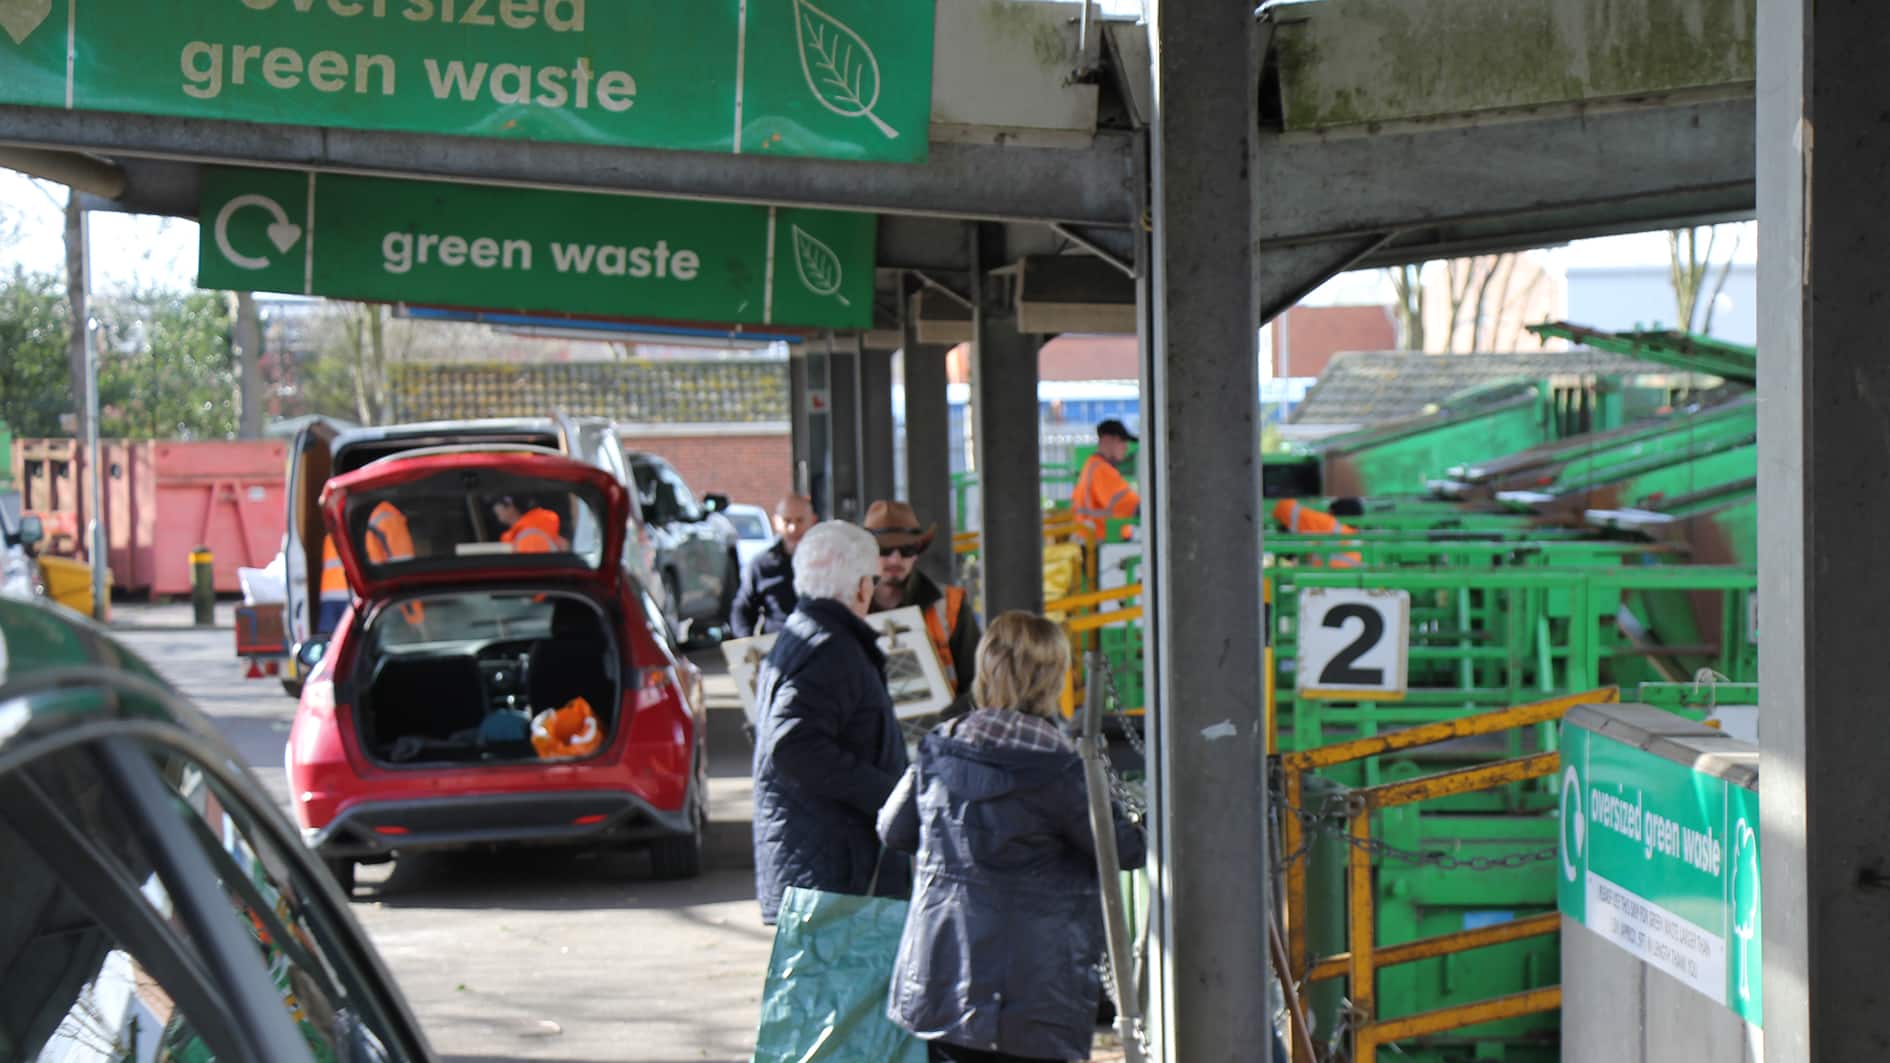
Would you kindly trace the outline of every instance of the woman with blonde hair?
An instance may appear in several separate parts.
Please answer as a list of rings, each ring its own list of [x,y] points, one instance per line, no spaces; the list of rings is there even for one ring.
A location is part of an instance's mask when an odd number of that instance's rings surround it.
[[[939,726],[921,741],[917,758],[879,813],[878,832],[887,848],[917,854],[914,892],[890,988],[891,1019],[927,1042],[931,1060],[958,1063],[1088,1060],[1100,996],[1098,964],[1103,951],[1099,891],[1083,767],[1074,745],[1054,722],[1070,659],[1067,638],[1058,626],[1041,616],[1015,611],[998,616],[977,646],[973,712]],[[1140,867],[1146,853],[1142,836],[1116,809],[1116,840],[1123,867]]]

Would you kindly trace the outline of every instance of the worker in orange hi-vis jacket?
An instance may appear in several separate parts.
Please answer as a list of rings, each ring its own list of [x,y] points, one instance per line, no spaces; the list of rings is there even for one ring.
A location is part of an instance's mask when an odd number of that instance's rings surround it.
[[[522,508],[509,495],[496,501],[493,506],[494,514],[507,528],[500,541],[511,544],[515,553],[548,553],[569,551],[569,542],[560,534],[560,521],[556,513],[549,509],[533,504],[529,499]]]
[[[1335,536],[1357,535],[1357,529],[1340,521],[1334,516],[1302,504],[1295,499],[1283,499],[1275,504],[1272,513],[1274,519],[1288,534]],[[1309,556],[1302,563],[1314,566],[1327,565],[1337,568],[1359,567],[1362,563],[1362,554],[1349,551],[1332,555],[1328,560]],[[1335,503],[1334,510],[1340,509],[1339,504]]]
[[[1090,528],[1092,541],[1100,542],[1105,534],[1108,521],[1134,519],[1139,513],[1139,494],[1127,482],[1118,468],[1127,458],[1129,445],[1138,441],[1138,437],[1130,433],[1120,420],[1109,419],[1097,425],[1098,446],[1082,467],[1072,499],[1072,509],[1075,516]]]

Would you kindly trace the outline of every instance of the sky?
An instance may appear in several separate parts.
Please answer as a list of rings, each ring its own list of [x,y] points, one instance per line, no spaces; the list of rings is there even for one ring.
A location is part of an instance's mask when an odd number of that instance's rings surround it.
[[[94,284],[101,291],[121,291],[141,287],[193,287],[196,270],[198,230],[194,221],[95,212],[91,217]],[[63,271],[63,188],[0,169],[0,215],[14,231],[12,241],[0,247],[0,267],[9,270],[17,263],[29,270],[53,272]],[[1665,233],[1655,232],[1580,241],[1543,252],[1565,268],[1667,264],[1669,255]],[[1336,278],[1306,301],[1312,305],[1390,300],[1387,283],[1377,271],[1365,271]],[[1720,239],[1720,256],[1731,250],[1733,233],[1739,236],[1735,261],[1751,263],[1757,254],[1756,223],[1727,226]]]

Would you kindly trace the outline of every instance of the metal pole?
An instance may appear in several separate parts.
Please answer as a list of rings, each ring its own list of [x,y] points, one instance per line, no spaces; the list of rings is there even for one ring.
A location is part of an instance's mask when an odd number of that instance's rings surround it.
[[[93,620],[104,620],[112,615],[112,597],[106,588],[112,559],[108,554],[108,536],[106,532],[106,481],[104,477],[104,450],[98,441],[98,319],[88,313],[85,317],[85,508],[91,519],[88,551],[93,565]],[[79,258],[83,264],[81,288],[89,294],[93,288],[93,227],[90,214],[79,212]]]
[[[1131,969],[1134,951],[1122,898],[1120,857],[1116,844],[1113,806],[1108,777],[1106,743],[1100,734],[1104,703],[1104,662],[1099,652],[1085,654],[1086,683],[1081,749],[1089,800],[1089,808],[1113,993],[1117,1007],[1116,1027],[1124,1050],[1125,1063],[1144,1063],[1139,997]]]
[[[101,622],[109,616],[108,578],[108,537],[103,505],[103,475],[104,457],[101,446],[97,340],[100,324],[96,318],[88,318],[85,329],[85,388],[88,513],[90,518],[90,554],[93,597],[93,617]]]
[[[1258,61],[1252,5],[1155,0],[1150,5],[1153,69],[1151,169],[1153,337],[1143,449],[1153,520],[1149,637],[1152,672],[1154,887],[1160,917],[1153,941],[1159,1009],[1151,1017],[1156,1057],[1171,1063],[1242,1063],[1264,1057],[1272,1040],[1268,995],[1267,811],[1266,807],[1257,273],[1253,224]]]

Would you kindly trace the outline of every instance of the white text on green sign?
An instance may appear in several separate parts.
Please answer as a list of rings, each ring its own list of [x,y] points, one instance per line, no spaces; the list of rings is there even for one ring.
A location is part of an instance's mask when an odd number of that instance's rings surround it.
[[[1562,737],[1561,853],[1557,906],[1563,914],[1759,1026],[1762,1022],[1758,812],[1757,795],[1739,785],[1565,723]]]
[[[864,214],[272,171],[210,170],[202,183],[199,284],[207,288],[274,291],[366,300],[710,323],[855,328],[871,325],[877,219]]]
[[[209,118],[710,151],[912,161],[926,157],[933,49],[934,0],[442,0],[0,0],[0,103]]]

